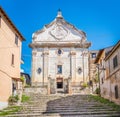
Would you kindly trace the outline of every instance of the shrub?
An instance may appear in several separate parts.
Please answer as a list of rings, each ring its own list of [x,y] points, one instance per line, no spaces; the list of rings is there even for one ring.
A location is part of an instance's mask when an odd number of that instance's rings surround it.
[[[96,88],[95,92],[96,94],[100,94],[100,89],[98,88]]]
[[[18,101],[19,99],[18,95],[14,96],[13,95],[9,97],[8,102],[10,103],[14,103]]]
[[[86,88],[87,86],[88,88],[88,84],[87,83],[83,83],[82,87]]]
[[[20,78],[23,83],[25,79],[22,75],[21,78]]]
[[[22,95],[22,102],[26,102],[29,101],[30,97],[25,95]]]

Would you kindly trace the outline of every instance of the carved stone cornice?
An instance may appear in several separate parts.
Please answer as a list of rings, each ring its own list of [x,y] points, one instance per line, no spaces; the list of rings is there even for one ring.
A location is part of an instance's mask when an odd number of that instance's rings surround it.
[[[76,52],[75,51],[71,51],[70,54],[71,55],[76,55]]]
[[[35,56],[36,56],[37,52],[36,51],[32,51],[32,55]]]
[[[30,44],[29,47],[34,48],[46,48],[44,47],[53,48],[58,47],[62,48],[62,47],[66,48],[70,47],[81,48],[86,48],[90,47],[91,43],[85,43],[84,46],[78,42],[61,42],[63,41],[59,42],[61,41],[57,42],[56,41],[54,42],[38,42]]]
[[[41,54],[45,55],[49,55],[49,51],[45,51]]]
[[[49,32],[51,35],[52,36],[56,39],[59,40],[63,39],[67,36],[68,32],[64,27],[61,26],[63,25],[56,24],[54,28]]]

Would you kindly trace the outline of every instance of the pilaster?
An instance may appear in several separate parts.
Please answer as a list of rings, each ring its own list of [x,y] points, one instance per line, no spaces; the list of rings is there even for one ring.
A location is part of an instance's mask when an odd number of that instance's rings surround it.
[[[49,53],[48,48],[45,48],[43,52],[43,83],[47,83],[48,81],[48,66],[49,62],[48,61],[48,57]]]
[[[35,73],[36,67],[36,57],[37,51],[33,50],[32,53],[32,83],[36,82],[35,75],[36,71]]]
[[[75,81],[76,77],[76,51],[75,50],[71,50],[70,53],[70,75],[72,79],[71,80],[73,83]]]

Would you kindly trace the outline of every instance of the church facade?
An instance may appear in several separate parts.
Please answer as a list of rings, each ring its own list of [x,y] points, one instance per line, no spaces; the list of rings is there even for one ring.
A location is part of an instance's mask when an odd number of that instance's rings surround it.
[[[29,45],[32,49],[32,86],[41,87],[46,87],[48,94],[52,94],[60,92],[65,93],[72,93],[79,92],[83,84],[89,81],[89,63],[88,58],[89,60],[89,55],[88,48],[90,47],[91,43],[87,41],[86,34],[82,31],[78,29],[73,25],[67,22],[63,17],[61,11],[58,11],[58,13],[56,17],[50,24],[46,25],[45,25],[43,29],[39,30],[32,35],[32,43]]]

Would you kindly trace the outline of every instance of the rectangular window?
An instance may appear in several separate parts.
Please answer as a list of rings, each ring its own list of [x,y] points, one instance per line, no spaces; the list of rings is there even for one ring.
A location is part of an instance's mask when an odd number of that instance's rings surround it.
[[[62,65],[58,65],[57,68],[57,72],[58,74],[62,74]]]
[[[96,58],[96,53],[92,53],[91,56],[92,54],[92,58]]]
[[[12,54],[12,58],[11,65],[14,65],[14,54]]]
[[[15,44],[18,45],[18,37],[15,33]]]
[[[118,65],[117,54],[113,59],[113,68],[116,68]]]

